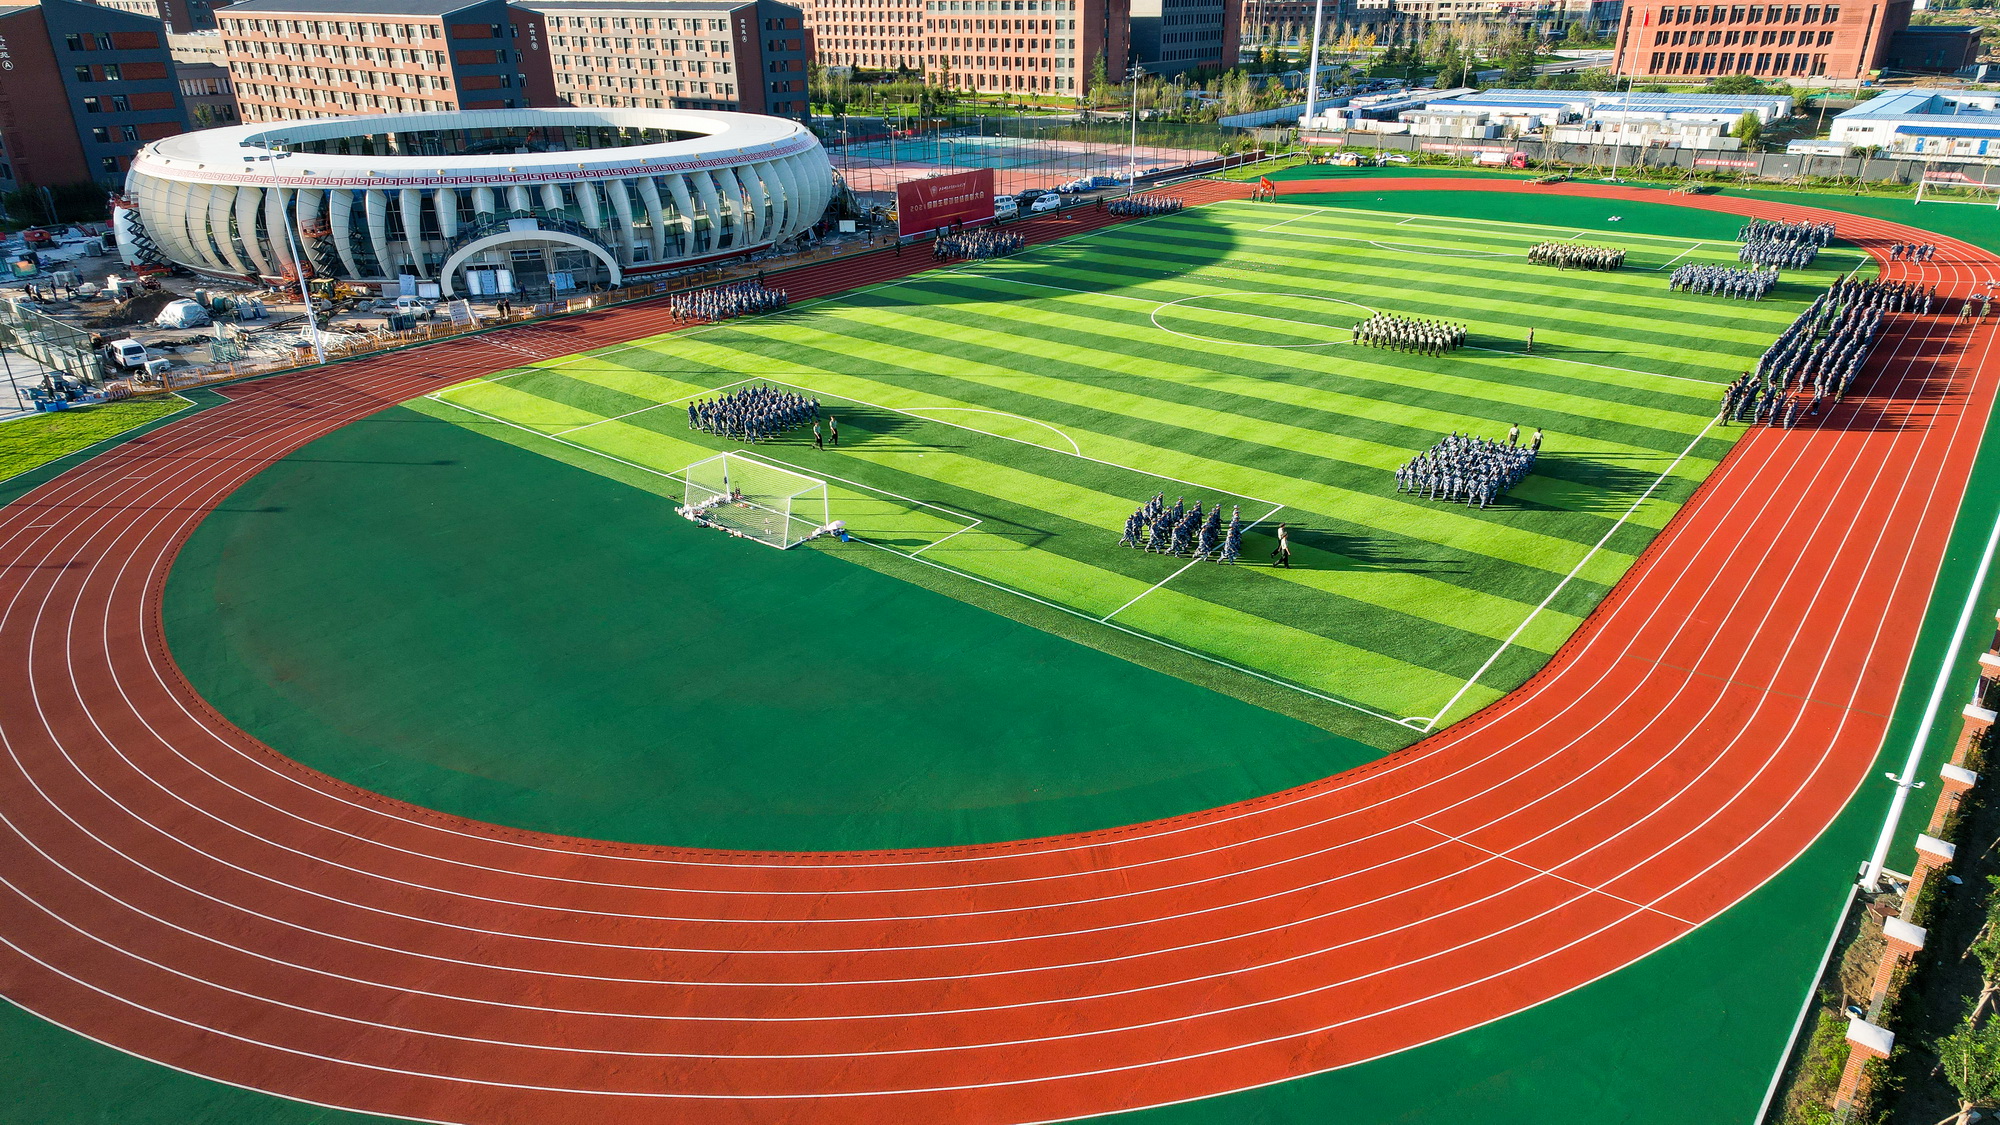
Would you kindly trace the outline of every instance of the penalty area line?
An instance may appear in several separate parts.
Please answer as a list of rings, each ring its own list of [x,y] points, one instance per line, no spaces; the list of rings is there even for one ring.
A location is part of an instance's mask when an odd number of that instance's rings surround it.
[[[1048,600],[1016,588],[907,551],[861,538],[858,542],[990,588],[1119,632],[1225,669],[1399,726],[1406,726],[1401,720],[1383,712],[1306,687],[1211,654],[1205,653],[1109,620],[1101,621],[1090,614]]]
[[[1186,564],[1146,590],[1135,596],[1110,613],[1098,619],[1100,623],[1109,623],[1110,619],[1144,598],[1163,587],[1202,560],[1198,557],[1189,560]],[[1279,504],[1243,528],[1246,532],[1255,528],[1281,510],[1283,506]]]
[[[1715,424],[1713,418],[1691,441],[1628,508],[1596,544],[1591,547],[1538,605],[1533,609],[1442,708],[1425,723],[1424,729],[1431,730],[1510,647],[1541,612],[1545,610],[1587,563],[1598,553],[1637,510],[1706,436]]]

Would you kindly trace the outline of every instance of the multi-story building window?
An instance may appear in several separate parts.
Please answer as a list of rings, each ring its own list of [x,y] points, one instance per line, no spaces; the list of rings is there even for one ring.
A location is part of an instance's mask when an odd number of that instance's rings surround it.
[[[397,0],[394,13],[383,10],[387,0],[246,0],[221,11],[220,26],[224,51],[246,120],[273,120],[330,115],[520,107],[556,103],[547,32],[539,15],[501,0]]]
[[[758,112],[803,119],[808,111],[805,75],[808,47],[801,9],[771,0],[526,0],[548,23],[557,88],[569,105],[680,108]],[[757,82],[716,82],[715,76],[758,74]]]

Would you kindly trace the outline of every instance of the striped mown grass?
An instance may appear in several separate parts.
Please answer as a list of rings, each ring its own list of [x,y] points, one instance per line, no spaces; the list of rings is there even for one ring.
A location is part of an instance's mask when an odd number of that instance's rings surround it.
[[[1712,425],[1719,392],[1834,274],[1861,265],[1861,255],[1837,248],[1758,305],[1667,292],[1666,269],[1683,261],[1734,263],[1733,219],[1639,204],[1611,230],[1568,227],[1562,199],[1527,221],[1496,221],[1317,205],[1229,203],[1118,226],[1006,260],[962,264],[765,317],[677,333],[507,371],[442,392],[416,408],[670,496],[678,469],[733,444],[688,429],[686,402],[749,380],[814,394],[840,422],[841,446],[818,451],[800,434],[758,447],[754,455],[828,480],[831,503],[857,541],[812,545],[1391,749],[1494,701],[1542,665],[1725,454],[1737,431]],[[1536,474],[1489,510],[1421,501],[1394,492],[1393,468],[1452,430],[1499,437],[1511,422],[1549,434]],[[1188,562],[1117,547],[1124,517],[1153,492],[1237,508],[1253,526],[1240,567]],[[1472,346],[1437,359],[1352,346],[1347,327],[1375,310],[1468,323]],[[1526,248],[1554,236],[1625,246],[1628,268],[1611,274],[1554,271],[1526,263]],[[1294,570],[1272,568],[1270,531],[1279,520],[1293,527]]]

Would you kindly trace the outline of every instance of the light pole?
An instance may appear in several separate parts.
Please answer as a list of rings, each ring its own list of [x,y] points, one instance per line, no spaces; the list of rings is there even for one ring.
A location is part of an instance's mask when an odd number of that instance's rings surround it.
[[[279,212],[285,229],[286,241],[308,321],[308,331],[317,363],[324,365],[326,359],[313,301],[307,283],[305,262],[298,250],[291,214],[281,193]],[[280,191],[276,161],[290,156],[291,152],[276,152],[271,150],[269,141],[265,141],[266,155],[262,157],[246,157],[246,159],[269,161],[273,187],[269,190]],[[411,242],[416,243],[415,232],[411,232]]]
[[[1301,121],[1301,132],[1311,128],[1316,109],[1317,76],[1323,26],[1324,0],[1316,0],[1311,52],[1308,62],[1305,111]]]
[[[1136,138],[1138,118],[1137,92],[1139,79],[1142,73],[1142,68],[1135,65],[1130,70],[1129,76],[1132,83],[1131,110],[1131,138],[1128,153],[1128,195],[1136,193]]]

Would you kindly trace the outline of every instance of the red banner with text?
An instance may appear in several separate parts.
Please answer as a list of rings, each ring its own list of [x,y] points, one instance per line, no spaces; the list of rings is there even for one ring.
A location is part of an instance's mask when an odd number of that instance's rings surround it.
[[[987,222],[994,218],[995,173],[993,169],[985,168],[901,183],[897,190],[897,213],[899,234],[906,236],[923,233],[954,225]]]

